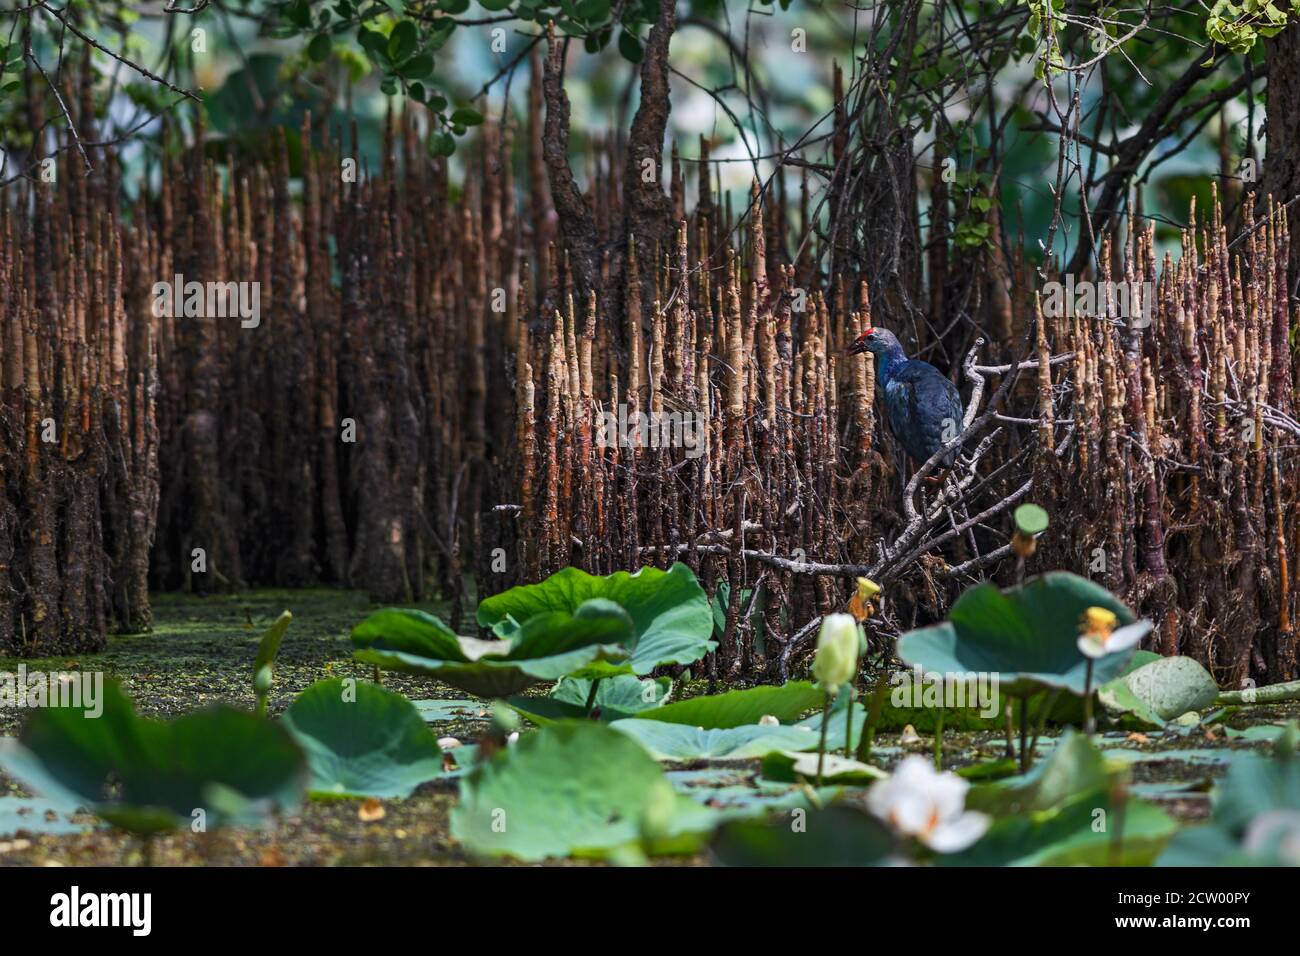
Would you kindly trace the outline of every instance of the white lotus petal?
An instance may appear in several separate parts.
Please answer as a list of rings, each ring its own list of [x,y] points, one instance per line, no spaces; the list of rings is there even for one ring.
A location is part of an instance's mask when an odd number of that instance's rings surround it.
[[[924,840],[929,847],[940,853],[950,853],[959,851],[970,846],[980,839],[988,829],[992,821],[988,815],[974,811],[968,811],[953,819],[945,822],[934,829]]]

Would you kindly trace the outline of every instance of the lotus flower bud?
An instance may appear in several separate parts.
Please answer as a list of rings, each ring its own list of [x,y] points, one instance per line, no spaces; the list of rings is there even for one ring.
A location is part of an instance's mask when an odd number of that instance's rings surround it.
[[[819,635],[817,650],[812,673],[828,692],[834,693],[840,685],[852,681],[857,672],[860,646],[858,625],[850,614],[830,614],[823,618]]]
[[[269,665],[265,665],[258,669],[254,679],[254,689],[257,695],[264,695],[268,693],[272,683],[272,670]]]

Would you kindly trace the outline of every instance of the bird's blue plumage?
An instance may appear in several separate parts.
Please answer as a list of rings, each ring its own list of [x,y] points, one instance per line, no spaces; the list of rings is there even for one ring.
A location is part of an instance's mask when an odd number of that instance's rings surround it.
[[[963,403],[956,387],[933,366],[921,360],[908,359],[897,339],[888,330],[872,329],[859,338],[860,350],[873,351],[879,358],[877,381],[882,390],[887,420],[891,431],[911,458],[921,465],[961,431],[964,412]],[[938,461],[940,467],[951,467],[958,451],[954,448]]]

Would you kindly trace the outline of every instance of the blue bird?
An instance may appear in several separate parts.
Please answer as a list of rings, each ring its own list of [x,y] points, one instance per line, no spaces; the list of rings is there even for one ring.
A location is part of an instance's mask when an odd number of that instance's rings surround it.
[[[907,453],[920,466],[961,431],[964,414],[963,402],[957,387],[928,362],[908,358],[894,333],[882,328],[869,328],[858,336],[848,351],[854,355],[869,351],[878,357],[877,383],[882,390],[887,420],[891,431]],[[953,447],[936,465],[949,469],[955,461],[958,449]]]

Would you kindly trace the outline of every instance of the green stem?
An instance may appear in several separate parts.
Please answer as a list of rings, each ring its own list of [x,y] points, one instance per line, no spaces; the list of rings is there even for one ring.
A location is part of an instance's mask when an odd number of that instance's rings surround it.
[[[854,688],[850,685],[848,693],[848,700],[846,710],[846,719],[845,730],[846,738],[844,752],[846,758],[851,758],[853,753],[852,748],[852,731],[853,727],[852,720],[854,700]]]
[[[372,679],[375,684],[381,684],[381,671],[379,665],[373,665],[372,674]]]
[[[1014,740],[1013,711],[1013,705],[1011,701],[1007,701],[1004,711],[1005,723],[1005,737],[1006,751],[1005,755],[1007,759],[1015,759]]]
[[[1226,691],[1219,694],[1216,703],[1222,705],[1242,705],[1276,703],[1300,699],[1300,680],[1256,688],[1249,688],[1244,690]]]
[[[876,728],[879,721],[887,688],[886,678],[882,674],[877,676],[862,736],[858,745],[857,759],[862,762],[869,762]]]
[[[1021,697],[1020,702],[1019,737],[1020,761],[1020,772],[1024,773],[1029,770],[1030,754],[1028,746],[1028,697]]]
[[[1061,688],[1056,688],[1048,697],[1044,705],[1040,708],[1035,724],[1035,728],[1030,747],[1031,753],[1035,754],[1038,740],[1044,729],[1048,718],[1061,692]]]
[[[1084,704],[1084,733],[1090,737],[1095,731],[1095,723],[1093,711],[1092,693],[1093,659],[1089,658],[1086,665]]]
[[[267,701],[268,695],[260,693],[256,695],[255,715],[261,717],[265,717],[267,710]]]
[[[828,728],[833,697],[828,690],[825,697],[818,754],[818,762],[816,778],[816,786],[821,787]]]
[[[585,706],[586,716],[590,716],[594,706],[596,698],[598,686],[600,678],[592,679]]]
[[[943,753],[943,735],[945,715],[945,708],[941,705],[938,710],[934,738],[934,761],[936,770],[942,771]]]

